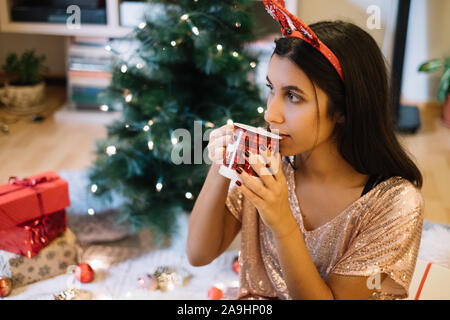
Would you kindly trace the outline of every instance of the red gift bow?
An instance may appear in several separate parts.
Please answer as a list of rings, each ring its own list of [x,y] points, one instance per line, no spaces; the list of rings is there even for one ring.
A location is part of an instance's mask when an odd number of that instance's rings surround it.
[[[44,216],[33,221],[32,226],[27,225],[22,227],[27,231],[29,231],[30,239],[29,237],[28,241],[32,246],[36,243],[40,243],[44,246],[48,241],[48,240],[47,236],[43,233],[46,229],[48,222],[49,217],[46,215]],[[31,251],[29,249],[27,252],[27,255],[30,259],[31,255]]]
[[[48,216],[46,216],[44,211],[43,206],[41,195],[39,191],[34,188],[37,185],[43,183],[52,181],[57,178],[52,178],[42,177],[38,179],[33,179],[25,178],[23,179],[13,176],[8,179],[8,183],[12,185],[16,185],[21,186],[25,188],[30,187],[35,191],[38,198],[39,207],[41,212],[42,216],[32,222],[32,226],[28,225],[22,226],[26,231],[30,231],[31,237],[30,235],[29,244],[33,245],[38,242],[44,245],[49,239],[42,233],[45,229],[48,222]],[[31,257],[31,253],[29,249],[26,256]],[[2,194],[9,193],[7,192]]]
[[[41,213],[42,216],[46,215],[45,214],[43,207],[42,199],[41,196],[40,192],[35,189],[34,187],[39,184],[52,181],[56,179],[54,177],[50,179],[46,177],[42,177],[38,179],[33,179],[25,178],[23,179],[15,177],[17,176],[13,176],[9,178],[8,183],[12,185],[16,185],[26,187],[31,187],[36,193],[38,200],[39,206]],[[16,191],[18,190],[13,190]]]
[[[27,187],[30,186],[32,187],[38,184],[46,182],[49,182],[56,179],[53,179],[55,178],[49,179],[46,177],[42,177],[38,179],[33,179],[25,178],[23,179],[15,177],[17,176],[12,176],[8,179],[8,183],[11,184],[23,186]]]
[[[285,7],[284,0],[263,0],[264,5],[268,13],[276,20],[280,23],[282,27],[281,31],[284,36],[289,37],[296,37],[305,41],[311,45],[323,55],[334,66],[342,81],[344,81],[342,68],[338,59],[335,55],[325,44],[321,42],[313,31],[309,28],[310,27],[297,17],[288,11]]]

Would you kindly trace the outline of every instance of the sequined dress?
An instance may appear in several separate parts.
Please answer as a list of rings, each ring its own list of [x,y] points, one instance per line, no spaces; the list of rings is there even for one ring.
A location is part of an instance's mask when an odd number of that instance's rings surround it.
[[[409,181],[399,176],[391,177],[380,183],[355,201],[329,222],[313,230],[306,230],[303,224],[299,205],[295,190],[294,170],[284,156],[282,166],[288,185],[290,206],[303,236],[310,255],[324,282],[330,274],[354,276],[372,276],[378,273],[385,273],[387,276],[373,297],[377,299],[402,299],[408,297],[408,290],[416,264],[422,230],[424,202],[420,191]],[[241,223],[240,273],[238,299],[258,298],[269,299],[291,299],[284,280],[271,231],[264,225],[255,207],[239,190],[235,184],[231,182],[226,204],[230,211]]]

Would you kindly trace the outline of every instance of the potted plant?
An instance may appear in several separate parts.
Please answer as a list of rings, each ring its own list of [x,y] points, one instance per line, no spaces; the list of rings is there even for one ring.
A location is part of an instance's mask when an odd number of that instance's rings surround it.
[[[24,52],[20,58],[17,54],[13,53],[8,54],[6,61],[2,68],[7,78],[3,93],[0,98],[4,104],[17,108],[26,108],[38,104],[43,100],[45,87],[45,83],[43,80],[43,76],[47,71],[47,67],[44,66],[45,56],[36,56],[34,50],[29,50]]]
[[[450,57],[443,59],[434,59],[426,62],[422,64],[419,68],[419,72],[433,72],[443,68],[443,74],[440,81],[437,98],[439,102],[444,102],[442,121],[443,125],[450,128]]]

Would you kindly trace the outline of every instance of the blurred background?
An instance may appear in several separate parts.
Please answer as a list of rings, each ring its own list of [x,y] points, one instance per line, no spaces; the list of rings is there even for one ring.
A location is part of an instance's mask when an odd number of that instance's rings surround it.
[[[136,1],[114,0],[0,0],[0,185],[7,184],[10,177],[27,177],[52,170],[69,183],[70,206],[66,208],[69,226],[83,248],[77,259],[63,255],[51,262],[48,254],[42,261],[61,266],[55,271],[48,269],[33,275],[34,263],[30,268],[15,262],[17,246],[0,253],[0,290],[6,273],[17,284],[11,298],[37,299],[48,298],[65,287],[66,280],[56,276],[65,272],[65,263],[89,262],[98,276],[90,288],[99,298],[202,299],[207,297],[207,288],[219,280],[237,283],[238,261],[239,236],[225,254],[209,266],[189,269],[198,273],[191,286],[164,296],[154,291],[137,291],[150,285],[146,276],[163,263],[189,268],[185,254],[187,215],[191,210],[207,174],[208,166],[195,160],[193,165],[174,165],[170,159],[171,152],[180,145],[175,128],[186,128],[193,135],[195,120],[204,132],[234,120],[255,125],[262,124],[267,96],[265,78],[275,39],[280,36],[279,25],[266,13],[262,1],[242,0],[170,0]],[[422,172],[424,179],[422,192],[425,202],[425,224],[420,259],[411,292],[416,291],[428,262],[436,262],[449,269],[450,213],[450,64],[450,0],[285,0],[286,7],[308,24],[323,20],[342,20],[355,23],[374,37],[386,58],[394,95],[391,117],[395,124],[398,138]],[[445,269],[425,296],[449,298],[440,285],[450,273]],[[155,235],[165,244],[171,238],[172,244],[167,251],[153,250]],[[66,245],[73,249],[74,240],[65,232]],[[26,290],[21,286],[36,282]],[[50,244],[42,250],[53,250]]]
[[[40,1],[0,0],[0,65],[5,64],[8,54],[13,53],[19,55],[33,48],[36,54],[45,56],[46,74],[45,103],[28,113],[19,107],[12,111],[0,103],[0,157],[2,165],[0,169],[0,181],[6,182],[11,175],[25,176],[47,169],[58,171],[83,168],[91,164],[95,158],[94,141],[107,135],[105,125],[120,117],[120,105],[115,109],[101,98],[111,79],[111,53],[104,49],[111,41],[125,39],[144,19],[145,9],[152,5],[143,1]],[[438,101],[439,85],[443,76],[443,67],[433,72],[418,72],[419,67],[425,62],[435,59],[444,59],[450,57],[450,21],[448,17],[450,2],[445,0],[413,0],[409,2],[406,14],[408,21],[399,21],[399,8],[402,1],[380,0],[287,0],[286,6],[307,23],[328,19],[341,19],[350,21],[362,27],[374,37],[385,55],[388,64],[393,71],[396,30],[402,31],[398,37],[397,48],[399,52],[394,77],[401,87],[397,90],[403,106],[410,106],[417,111],[404,115],[405,119],[398,120],[404,127],[399,127],[399,136],[416,160],[424,175],[423,193],[426,200],[426,218],[437,222],[450,223],[450,199],[448,195],[450,176],[450,148],[448,111],[445,126],[443,122],[445,100]],[[273,38],[278,35],[278,27],[265,12],[261,1],[253,1],[252,17],[264,27],[259,37],[259,46],[264,53],[257,68],[257,83],[261,85],[264,100],[264,79]],[[71,15],[65,9],[71,4],[77,4],[82,8],[81,28],[69,28],[66,22]],[[5,80],[5,73],[3,69],[0,73],[1,79]],[[396,110],[392,116],[398,118],[400,111]]]

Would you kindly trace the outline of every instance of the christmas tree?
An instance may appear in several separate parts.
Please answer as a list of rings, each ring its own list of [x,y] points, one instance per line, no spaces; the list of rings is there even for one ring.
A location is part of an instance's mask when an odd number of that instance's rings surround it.
[[[247,46],[258,37],[253,19],[248,13],[252,4],[251,0],[169,0],[163,1],[152,1],[152,11],[130,36],[137,45],[132,54],[125,58],[117,53],[113,70],[113,78],[109,90],[110,96],[123,102],[122,118],[107,126],[107,138],[97,142],[97,158],[89,169],[91,189],[95,196],[110,197],[113,191],[127,199],[119,209],[121,221],[128,221],[136,231],[144,227],[151,227],[158,239],[176,232],[175,222],[177,214],[191,211],[205,179],[211,163],[207,156],[206,148],[210,131],[232,121],[241,122],[256,126],[264,125],[262,106],[266,104],[261,98],[260,91],[253,80],[258,58]],[[190,142],[184,134],[182,142],[176,134],[178,128],[190,133]],[[116,52],[112,44],[105,49]],[[190,159],[178,164],[176,159]]]

